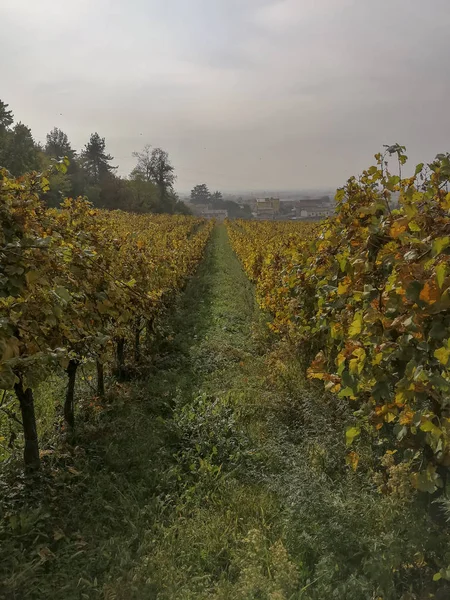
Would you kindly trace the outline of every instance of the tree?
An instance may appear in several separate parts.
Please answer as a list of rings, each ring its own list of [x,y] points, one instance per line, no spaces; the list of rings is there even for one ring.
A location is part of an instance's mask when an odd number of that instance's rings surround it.
[[[54,159],[60,160],[66,156],[70,162],[66,173],[58,171],[52,173],[49,177],[49,191],[44,195],[44,199],[47,205],[53,207],[58,207],[65,197],[75,197],[84,193],[84,188],[78,189],[74,182],[79,174],[80,168],[76,160],[76,153],[72,148],[67,136],[63,131],[55,127],[46,135],[46,144],[41,156],[42,168],[44,170],[50,167]]]
[[[29,171],[35,170],[39,167],[38,150],[33,139],[30,129],[25,125],[18,122],[7,137],[6,150],[6,155],[4,158],[4,165],[14,176],[19,176]]]
[[[215,191],[211,196],[211,202],[214,207],[220,208],[222,203],[223,203],[223,197],[221,192],[219,191]]]
[[[4,130],[8,130],[13,123],[14,119],[12,111],[7,109],[9,105],[0,100],[0,131]]]
[[[141,212],[149,212],[136,210],[134,203],[133,191],[130,188],[128,181],[119,177],[111,175],[102,181],[101,187],[99,193],[98,200],[96,203],[99,207],[113,210],[118,209],[126,211]]]
[[[173,187],[176,177],[174,174],[174,168],[170,162],[168,155],[168,153],[160,148],[156,148],[152,151],[151,158],[151,170],[153,182],[159,187],[163,204],[166,201],[168,193],[173,191]]]
[[[158,212],[163,212],[161,204],[159,191],[156,185],[151,181],[139,178],[128,180],[127,185],[128,189],[131,196],[130,203],[128,210],[139,213]]]
[[[75,153],[71,146],[67,136],[60,128],[55,127],[46,135],[46,143],[44,151],[48,156],[57,158],[58,159],[68,157],[71,161],[75,158]]]
[[[211,199],[211,195],[208,188],[206,184],[199,184],[192,189],[190,199],[193,204],[208,204]]]
[[[114,172],[118,168],[112,166],[108,163],[113,160],[113,157],[105,152],[106,143],[105,142],[105,138],[101,138],[97,132],[91,134],[89,142],[86,145],[81,155],[84,168],[91,184],[98,185],[104,177]]]
[[[174,212],[175,214],[188,215],[192,215],[192,211],[190,209],[187,204],[186,204],[177,197],[176,198],[175,206],[174,208]]]
[[[160,208],[157,212],[164,212],[173,213],[177,200],[174,193],[173,187],[176,177],[174,173],[174,168],[171,163],[167,152],[160,148],[155,148],[151,151],[151,146],[147,144],[141,152],[134,152],[133,155],[137,160],[137,164],[131,174],[131,178],[136,181],[156,184],[160,197]]]
[[[6,165],[8,150],[9,141],[10,141],[11,132],[10,128],[14,120],[13,115],[11,110],[8,110],[8,105],[0,100],[0,167]]]
[[[137,164],[131,173],[130,177],[133,179],[139,179],[146,182],[150,182],[153,181],[152,172],[152,157],[151,144],[146,144],[141,152],[133,152],[132,155],[133,157],[137,158]]]

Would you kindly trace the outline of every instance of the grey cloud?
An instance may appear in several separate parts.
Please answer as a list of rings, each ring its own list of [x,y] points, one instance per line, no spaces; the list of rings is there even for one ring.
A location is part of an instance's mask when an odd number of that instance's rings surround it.
[[[55,124],[65,130],[76,147],[80,148],[94,129],[104,135],[123,175],[133,166],[132,152],[147,142],[167,148],[178,171],[180,189],[187,189],[200,180],[221,189],[318,187],[342,184],[346,177],[366,167],[382,144],[394,141],[406,144],[413,162],[431,159],[436,152],[449,149],[450,115],[447,107],[450,88],[448,29],[450,25],[450,5],[447,0],[380,0],[376,3],[365,0],[175,0],[95,0],[66,4],[52,0],[0,0],[2,35],[0,40],[1,98],[11,105],[17,118],[28,124],[40,141]]]

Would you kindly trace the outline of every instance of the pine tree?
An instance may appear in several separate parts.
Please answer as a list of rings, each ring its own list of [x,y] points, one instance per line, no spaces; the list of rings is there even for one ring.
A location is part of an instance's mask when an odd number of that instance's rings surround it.
[[[9,129],[12,124],[14,120],[13,114],[11,110],[7,110],[9,105],[0,100],[0,131]]]
[[[33,139],[30,128],[21,123],[17,123],[10,133],[7,134],[6,155],[4,158],[4,165],[14,176],[19,176],[29,171],[35,170],[39,168],[38,149]]]
[[[10,141],[11,132],[10,128],[14,120],[13,114],[11,110],[8,110],[8,105],[0,100],[0,167],[2,166],[6,167],[7,158],[9,141]]]
[[[101,138],[97,132],[91,134],[89,142],[86,145],[81,155],[84,168],[87,174],[90,183],[96,185],[100,184],[102,179],[115,171],[118,167],[114,167],[109,164],[113,159],[113,157],[105,152],[106,143],[105,142],[105,138]]]

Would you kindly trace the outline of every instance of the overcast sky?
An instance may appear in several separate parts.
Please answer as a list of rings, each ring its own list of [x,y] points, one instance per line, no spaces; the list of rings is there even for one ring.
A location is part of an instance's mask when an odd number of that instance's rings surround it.
[[[56,125],[64,130],[75,148],[80,149],[94,130],[104,137],[121,175],[128,175],[134,163],[131,153],[148,143],[168,150],[176,169],[178,190],[187,190],[197,183],[206,182],[212,189],[286,189],[337,186],[372,162],[372,156],[385,142],[406,144],[412,163],[432,159],[437,152],[450,151],[450,0],[72,0],[0,0],[0,96],[13,110],[16,118],[30,126],[37,141],[43,142],[48,131]]]

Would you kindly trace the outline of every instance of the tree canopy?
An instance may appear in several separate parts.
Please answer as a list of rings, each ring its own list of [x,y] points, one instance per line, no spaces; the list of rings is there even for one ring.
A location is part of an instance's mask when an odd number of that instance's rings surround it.
[[[142,151],[132,153],[137,162],[128,179],[116,176],[116,167],[112,165],[113,157],[107,152],[105,139],[97,131],[91,134],[88,142],[79,153],[72,147],[67,134],[58,127],[54,127],[47,135],[44,148],[35,143],[30,128],[19,122],[14,125],[14,115],[5,102],[0,99],[0,167],[5,167],[13,176],[21,176],[33,170],[41,171],[47,169],[55,161],[61,161],[65,156],[70,160],[67,169],[54,171],[49,177],[49,183],[41,197],[49,206],[58,207],[64,198],[84,196],[97,207],[109,209],[119,209],[142,213],[173,213],[190,214],[189,209],[177,196],[174,190],[175,172],[167,152],[161,148],[147,144]]]
[[[155,212],[185,212],[189,209],[179,201],[174,191],[173,187],[176,177],[168,153],[159,147],[152,149],[151,145],[147,144],[141,152],[133,152],[133,156],[137,159],[137,163],[130,175],[131,183],[131,188],[138,205],[143,206],[152,206]]]
[[[190,199],[193,204],[208,204],[211,200],[211,195],[207,186],[204,182],[203,184],[199,184],[194,187],[191,192]]]
[[[46,143],[44,151],[49,157],[62,158],[66,157],[70,160],[73,160],[75,156],[75,152],[72,148],[67,135],[60,128],[55,127],[46,135]]]

